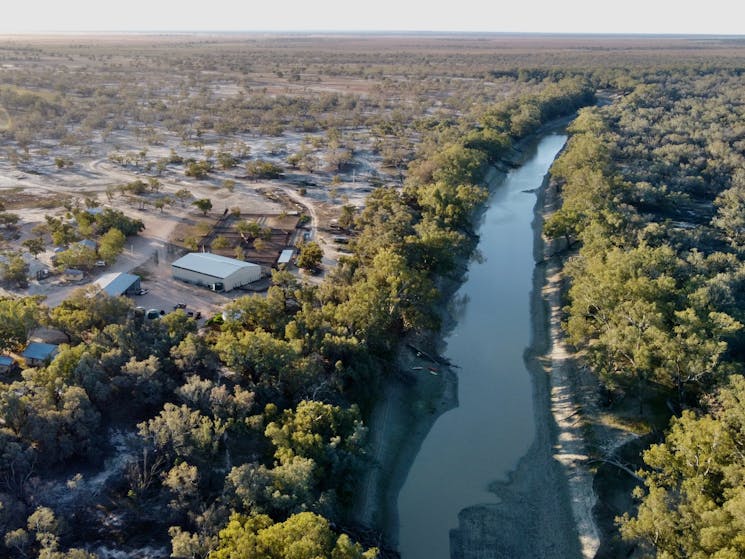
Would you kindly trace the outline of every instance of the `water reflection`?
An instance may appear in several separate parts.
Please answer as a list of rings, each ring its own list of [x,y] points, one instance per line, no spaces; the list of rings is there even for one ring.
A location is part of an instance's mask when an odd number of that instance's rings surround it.
[[[486,502],[495,503],[498,498],[487,489],[494,480],[505,479],[534,439],[534,418],[531,381],[522,356],[530,341],[530,293],[534,263],[532,223],[535,194],[524,193],[539,186],[552,161],[565,142],[566,136],[554,134],[542,138],[522,167],[510,173],[502,185],[496,189],[479,230],[478,257],[471,262],[466,280],[453,299],[452,315],[457,323],[448,334],[446,356],[459,367],[458,407],[439,418],[422,445],[399,496],[399,546],[403,559],[446,559],[450,557],[449,531],[457,526],[457,512],[469,506]]]

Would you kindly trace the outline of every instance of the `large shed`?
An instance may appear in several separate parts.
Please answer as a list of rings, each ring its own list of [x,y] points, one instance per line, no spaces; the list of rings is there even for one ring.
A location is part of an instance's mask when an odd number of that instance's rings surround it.
[[[207,286],[216,291],[230,291],[235,288],[261,279],[261,266],[256,264],[218,255],[211,253],[190,253],[171,263],[173,277],[189,283]]]
[[[125,295],[134,294],[140,290],[140,278],[138,275],[125,273],[108,273],[103,275],[95,281],[95,285],[110,296],[115,297],[121,295]]]

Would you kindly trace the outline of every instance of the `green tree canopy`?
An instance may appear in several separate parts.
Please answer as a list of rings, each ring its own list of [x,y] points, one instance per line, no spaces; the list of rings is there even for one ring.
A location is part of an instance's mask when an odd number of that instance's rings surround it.
[[[207,213],[211,210],[213,206],[211,200],[206,198],[201,198],[203,199],[198,199],[192,202],[192,205],[196,206],[199,210],[203,212],[203,215],[207,216]]]
[[[304,243],[300,246],[300,251],[296,259],[296,264],[301,268],[308,270],[316,270],[320,267],[323,257],[323,250],[317,242],[311,240],[310,242]]]
[[[40,297],[25,297],[21,298],[0,298],[0,352],[8,350],[20,350],[28,340],[29,332],[40,324],[45,314],[45,309],[42,305]]]
[[[268,516],[258,515],[247,517],[233,514],[226,528],[221,531],[218,549],[210,554],[210,559],[317,559],[321,558],[336,559],[374,559],[378,554],[375,548],[364,551],[360,545],[352,542],[348,536],[334,533],[326,519],[312,512],[303,512],[292,516],[285,521],[275,524]]]
[[[663,442],[653,446],[644,453],[644,460],[648,468],[640,472],[645,484],[645,489],[638,489],[635,494],[641,501],[636,515],[624,514],[619,520],[623,537],[641,542],[660,559],[678,559],[701,558],[733,559],[745,556],[745,453],[745,378],[739,375],[732,377],[726,387],[720,390],[708,415],[697,416],[691,411],[684,411],[680,418],[674,418]]]
[[[125,235],[118,229],[112,226],[101,238],[99,242],[99,247],[98,251],[101,258],[108,264],[113,264],[116,260],[123,250],[126,239]]]

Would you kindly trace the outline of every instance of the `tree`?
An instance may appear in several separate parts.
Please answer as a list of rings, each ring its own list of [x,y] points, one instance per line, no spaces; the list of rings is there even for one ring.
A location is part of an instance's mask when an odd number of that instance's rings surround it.
[[[154,447],[171,455],[191,462],[197,465],[208,464],[214,457],[219,447],[219,442],[227,425],[221,421],[212,419],[185,405],[179,407],[167,402],[159,415],[149,421],[138,424],[140,436],[152,443]]]
[[[162,183],[161,182],[158,178],[154,177],[149,177],[148,180],[148,185],[151,191],[151,192],[155,193],[159,192],[162,187]]]
[[[185,176],[193,177],[197,179],[204,179],[213,168],[213,164],[208,160],[198,162],[191,160],[187,165],[185,171]]]
[[[132,308],[131,300],[121,297],[111,297],[100,291],[82,288],[78,288],[50,312],[50,323],[60,329],[73,341],[78,342],[82,340],[84,336],[89,336],[94,328],[102,330],[108,325],[125,323]]]
[[[50,386],[37,386],[27,383],[28,391],[21,399],[26,411],[23,421],[18,425],[20,437],[33,445],[43,457],[47,466],[52,466],[75,457],[87,457],[95,447],[100,427],[100,415],[92,405],[85,391],[77,386],[67,386],[61,383]]]
[[[280,178],[282,174],[282,168],[279,166],[269,161],[258,159],[260,160],[252,161],[246,164],[246,169],[247,177],[252,180],[263,179],[271,179]]]
[[[417,199],[422,208],[443,224],[458,229],[464,229],[470,227],[470,219],[474,210],[486,200],[488,193],[485,188],[469,184],[460,184],[441,181],[420,186],[417,191]]]
[[[350,205],[345,205],[341,207],[341,212],[339,216],[338,221],[339,226],[343,228],[348,230],[353,228],[354,224],[355,214],[355,207]]]
[[[151,355],[146,359],[139,361],[134,356],[122,366],[120,373],[114,380],[114,386],[122,393],[126,394],[131,402],[132,407],[150,409],[161,404],[172,387],[171,379],[163,371],[159,360],[155,355]]]
[[[218,250],[225,249],[230,247],[230,243],[228,239],[223,235],[219,235],[211,242],[211,248]]]
[[[192,202],[192,205],[196,206],[199,210],[203,212],[203,215],[207,216],[207,213],[211,210],[213,206],[211,200],[206,198],[202,198],[204,199],[199,199]]]
[[[206,559],[213,550],[217,548],[218,542],[217,536],[203,533],[192,533],[184,530],[178,526],[173,526],[169,528],[169,534],[171,538],[172,552],[171,557],[182,559]]]
[[[223,170],[227,170],[236,166],[237,162],[235,158],[231,153],[227,152],[219,152],[217,155],[218,162]]]
[[[182,188],[175,192],[174,195],[180,202],[183,207],[187,200],[189,200],[194,197],[188,189]]]
[[[45,216],[46,224],[46,228],[49,232],[52,238],[53,243],[58,246],[64,246],[78,238],[75,230],[72,225],[48,215]]]
[[[581,224],[582,220],[577,212],[572,210],[567,207],[564,207],[553,213],[545,220],[543,229],[546,236],[552,239],[563,237],[566,243],[566,248],[570,248],[580,231],[579,228]]]
[[[6,262],[0,262],[0,270],[3,280],[9,283],[12,283],[22,288],[26,287],[28,284],[28,274],[29,266],[20,255],[12,255]]]
[[[0,298],[0,352],[8,350],[18,350],[26,344],[29,332],[39,325],[44,315],[44,310],[39,297],[25,297],[21,298]]]
[[[738,169],[733,179],[733,186],[719,194],[714,202],[718,209],[716,215],[712,220],[712,224],[722,230],[734,248],[742,248],[745,244],[745,171]]]
[[[323,251],[319,244],[314,241],[301,244],[299,253],[296,259],[296,264],[301,268],[312,271],[318,270],[321,264],[323,257]]]
[[[290,343],[281,339],[274,338],[270,333],[258,329],[254,331],[245,331],[238,335],[228,332],[221,334],[214,348],[222,360],[231,367],[246,375],[254,384],[262,383],[269,385],[282,383],[285,376],[291,372],[292,365],[297,357],[297,349]]]
[[[20,216],[17,214],[9,212],[0,212],[0,226],[6,229],[14,228],[20,220]]]
[[[169,489],[173,498],[169,504],[172,509],[179,511],[187,511],[199,498],[199,493],[198,489],[199,481],[199,473],[197,468],[185,462],[181,462],[163,475],[163,485]]]
[[[258,252],[260,252],[266,249],[267,245],[266,241],[264,239],[258,238],[254,240],[253,244],[253,248]]]
[[[113,264],[116,260],[123,250],[126,239],[124,234],[119,230],[115,228],[111,228],[102,236],[99,242],[99,247],[98,251],[101,258],[108,264]]]
[[[644,461],[648,468],[640,472],[645,488],[635,490],[635,496],[641,500],[637,513],[633,516],[627,513],[618,519],[623,537],[641,542],[659,558],[679,559],[705,557],[732,559],[745,556],[745,486],[742,481],[745,474],[745,456],[742,452],[742,444],[745,433],[745,378],[736,374],[718,393],[711,407],[711,413],[699,417],[689,410],[684,411],[680,418],[673,418],[664,442],[651,446],[644,454]]]
[[[102,235],[113,228],[117,229],[127,237],[134,235],[145,229],[144,223],[139,219],[130,218],[119,210],[109,208],[105,208],[100,214],[96,215],[95,220],[99,231]]]
[[[263,515],[247,516],[233,515],[228,524],[219,534],[219,547],[210,555],[211,559],[235,559],[259,557],[266,559],[315,559],[319,558],[342,559],[375,559],[378,555],[377,549],[373,548],[366,551],[358,544],[354,543],[345,535],[337,536],[323,517],[310,512],[301,512],[280,523],[274,524],[270,517]]]
[[[268,423],[265,431],[266,435],[276,448],[275,457],[280,465],[289,465],[298,457],[312,460],[316,466],[319,486],[323,490],[331,489],[344,498],[349,497],[353,489],[366,434],[366,429],[361,421],[359,411],[356,405],[346,409],[340,407],[311,400],[302,400],[294,410],[285,410],[280,421]]]
[[[40,253],[44,252],[45,248],[45,244],[42,238],[31,238],[23,241],[22,245],[36,258]]]
[[[258,222],[254,221],[250,221],[244,220],[236,224],[236,230],[240,235],[244,243],[248,243],[250,239],[258,237],[261,231],[261,227]]]
[[[68,268],[90,270],[95,266],[98,256],[95,250],[83,245],[77,244],[66,250],[57,254],[55,262],[58,267],[63,268]]]

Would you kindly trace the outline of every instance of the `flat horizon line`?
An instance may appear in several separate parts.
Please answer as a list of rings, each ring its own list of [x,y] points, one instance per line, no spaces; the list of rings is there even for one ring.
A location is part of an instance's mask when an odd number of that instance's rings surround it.
[[[355,36],[366,35],[374,36],[419,35],[433,36],[437,35],[504,36],[601,37],[691,38],[728,38],[745,39],[745,34],[697,32],[592,32],[570,31],[495,31],[473,30],[407,30],[311,29],[305,30],[289,29],[221,30],[217,29],[209,30],[178,30],[174,29],[150,30],[46,30],[8,31],[0,29],[0,36],[101,36],[124,35],[157,36],[230,35],[351,35]]]

